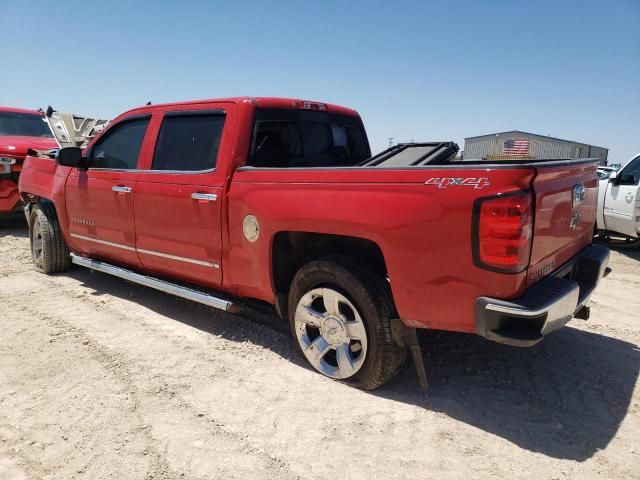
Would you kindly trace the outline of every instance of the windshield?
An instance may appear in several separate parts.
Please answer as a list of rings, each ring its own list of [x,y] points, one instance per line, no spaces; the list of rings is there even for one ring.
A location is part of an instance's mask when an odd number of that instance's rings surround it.
[[[52,138],[53,136],[45,120],[44,116],[33,114],[14,112],[0,112],[0,136],[18,136],[41,137],[47,137]]]

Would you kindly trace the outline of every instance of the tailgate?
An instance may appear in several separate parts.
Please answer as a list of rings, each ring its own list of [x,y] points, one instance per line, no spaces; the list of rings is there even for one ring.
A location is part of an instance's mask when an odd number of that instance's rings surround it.
[[[531,255],[526,284],[530,286],[560,267],[591,242],[595,221],[598,189],[597,160],[576,160],[564,162],[552,162],[548,164],[536,165],[536,175],[533,181],[533,191],[535,200],[534,229]]]

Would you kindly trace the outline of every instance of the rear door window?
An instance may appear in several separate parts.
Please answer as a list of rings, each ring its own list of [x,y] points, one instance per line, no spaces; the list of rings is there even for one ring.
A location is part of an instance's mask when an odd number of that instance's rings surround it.
[[[152,170],[179,171],[207,171],[215,168],[225,117],[222,111],[214,112],[172,112],[165,114],[158,137],[152,165]]]

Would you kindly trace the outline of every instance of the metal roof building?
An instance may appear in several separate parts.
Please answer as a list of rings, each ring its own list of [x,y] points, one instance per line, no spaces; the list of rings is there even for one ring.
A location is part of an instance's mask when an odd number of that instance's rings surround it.
[[[513,160],[587,158],[599,158],[601,166],[606,164],[609,149],[573,141],[519,131],[511,131],[465,138],[463,160],[486,160],[490,161],[507,160]]]

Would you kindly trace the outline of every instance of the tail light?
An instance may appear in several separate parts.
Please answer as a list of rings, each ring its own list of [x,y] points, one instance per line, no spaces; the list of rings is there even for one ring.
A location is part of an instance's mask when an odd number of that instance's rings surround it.
[[[532,200],[530,192],[516,192],[518,193],[478,199],[474,205],[473,232],[473,249],[474,263],[480,267],[496,271],[508,273],[516,273],[521,272],[527,268],[529,261],[531,248],[533,224]]]

